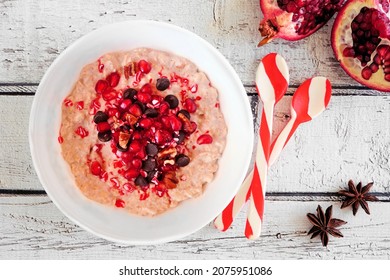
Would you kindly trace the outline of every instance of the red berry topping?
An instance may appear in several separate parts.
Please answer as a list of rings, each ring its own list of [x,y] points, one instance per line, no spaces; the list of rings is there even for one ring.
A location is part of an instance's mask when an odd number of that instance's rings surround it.
[[[75,105],[78,110],[83,110],[84,108],[84,101],[80,101],[75,103],[77,104]]]
[[[113,117],[114,116],[118,118],[119,118],[119,114],[120,116],[118,109],[114,108],[109,108],[111,109],[108,109],[107,113],[109,117]]]
[[[196,105],[194,100],[190,98],[187,98],[184,102],[184,106],[186,110],[190,113],[194,113],[197,109],[197,105]]]
[[[107,81],[110,87],[114,87],[118,85],[120,79],[120,75],[116,72],[113,72],[106,77],[106,81]]]
[[[137,95],[137,99],[141,102],[146,104],[147,103],[151,102],[152,98],[150,94],[149,93],[145,93],[140,91]]]
[[[116,199],[115,206],[119,208],[124,208],[125,206],[125,202],[124,201],[120,199]]]
[[[139,158],[133,158],[132,162],[131,160],[132,167],[136,169],[140,169],[142,166],[142,160]]]
[[[118,93],[113,89],[109,89],[105,91],[102,95],[103,99],[107,101],[109,101],[117,98],[118,97]]]
[[[172,136],[168,131],[164,130],[157,130],[155,134],[155,142],[160,145],[163,145],[172,140]]]
[[[102,169],[100,163],[97,161],[92,161],[91,165],[90,166],[90,170],[92,174],[96,176],[100,176],[102,172]]]
[[[173,131],[178,131],[182,128],[182,124],[180,120],[174,115],[173,115],[169,117],[170,124]]]
[[[103,94],[108,87],[108,82],[105,80],[100,80],[96,83],[95,87],[95,91],[99,94]]]
[[[97,129],[99,132],[103,132],[108,131],[112,128],[111,127],[108,123],[109,122],[102,122],[97,124]]]
[[[151,70],[151,64],[145,60],[140,60],[138,63],[138,67],[142,73],[148,74]]]
[[[146,118],[142,119],[139,122],[139,127],[146,129],[151,127],[153,123],[154,122],[150,119]]]
[[[145,83],[147,84],[143,85],[139,91],[139,92],[144,93],[148,93],[146,94],[152,95],[153,91],[153,90],[150,84],[149,83]]]
[[[212,136],[206,133],[207,134],[204,134],[198,137],[197,142],[198,145],[209,144],[210,144],[214,141],[213,140]]]

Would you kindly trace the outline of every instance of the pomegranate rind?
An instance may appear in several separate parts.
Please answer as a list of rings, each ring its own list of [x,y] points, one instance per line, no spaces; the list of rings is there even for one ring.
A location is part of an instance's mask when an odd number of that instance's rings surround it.
[[[339,12],[336,18],[332,29],[331,44],[336,58],[345,72],[352,78],[361,84],[373,89],[385,92],[390,92],[390,83],[384,79],[384,74],[383,70],[380,70],[375,73],[367,80],[363,78],[361,73],[363,68],[360,61],[356,58],[343,56],[343,52],[346,47],[351,47],[353,43],[351,33],[351,22],[359,13],[363,7],[373,8],[377,8],[378,2],[377,0],[349,0]],[[390,45],[390,41],[386,38],[382,38],[380,45]],[[375,51],[371,56],[371,61],[366,65],[369,65],[376,53]],[[388,18],[390,13],[387,13]]]

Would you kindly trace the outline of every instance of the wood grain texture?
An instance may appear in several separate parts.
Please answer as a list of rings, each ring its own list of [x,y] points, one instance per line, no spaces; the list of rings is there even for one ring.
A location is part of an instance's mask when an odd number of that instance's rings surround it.
[[[385,128],[390,127],[390,97],[360,96],[334,96],[328,109],[316,119],[301,126],[285,148],[280,158],[270,170],[268,192],[335,192],[344,187],[349,179],[366,183],[374,180],[375,184],[373,191],[382,192],[389,192],[390,188],[390,130]],[[33,96],[0,96],[0,112],[3,116],[7,116],[0,124],[0,130],[6,132],[0,134],[0,168],[0,189],[23,189],[42,190],[32,165],[28,142],[28,127],[29,113]],[[274,134],[279,133],[289,119],[291,96],[286,96],[278,105],[275,111]],[[250,99],[255,119],[258,123],[256,116],[259,109],[257,105],[258,96],[252,96]]]
[[[303,78],[318,75],[325,75],[336,85],[362,87],[346,75],[335,60],[330,45],[330,35],[333,19],[312,37],[296,42],[288,42],[281,40],[277,40],[261,48],[255,47],[261,38],[257,30],[261,15],[258,0],[200,0],[164,1],[154,0],[144,1],[130,0],[126,1],[116,0],[109,1],[99,0],[79,0],[68,2],[57,0],[35,1],[1,1],[2,23],[0,27],[0,33],[3,40],[0,40],[0,82],[39,82],[45,71],[54,59],[68,46],[77,39],[95,29],[107,24],[124,20],[147,19],[173,23],[196,33],[211,43],[225,55],[240,76],[244,84],[253,85],[253,74],[257,66],[257,61],[269,52],[278,52],[286,58],[291,70],[291,84],[299,85]],[[376,95],[380,93],[375,91],[369,91]]]
[[[266,207],[265,222],[261,238],[255,241],[248,241],[243,235],[245,220],[244,211],[240,214],[231,229],[223,233],[216,230],[211,224],[197,232],[181,240],[165,244],[149,246],[131,246],[112,243],[96,237],[80,228],[61,214],[45,195],[40,197],[0,197],[0,250],[0,259],[390,259],[390,245],[388,241],[388,232],[390,232],[390,203],[370,203],[372,215],[368,216],[360,210],[355,218],[349,209],[340,210],[338,202],[328,203],[312,201],[298,203],[290,201],[278,202],[268,201]],[[341,239],[331,238],[328,248],[323,248],[319,239],[310,240],[307,233],[311,226],[306,217],[306,212],[314,213],[319,202],[323,208],[333,204],[334,217],[349,221],[341,230],[345,237]]]

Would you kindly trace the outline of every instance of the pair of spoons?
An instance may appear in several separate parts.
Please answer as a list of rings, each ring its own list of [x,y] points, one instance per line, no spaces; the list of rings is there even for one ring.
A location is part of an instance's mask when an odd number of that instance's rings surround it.
[[[291,106],[291,118],[285,127],[272,144],[271,142],[274,106],[282,99],[287,90],[289,78],[289,73],[287,64],[281,56],[275,53],[270,53],[261,60],[256,73],[256,87],[260,98],[263,104],[262,114],[259,132],[259,139],[256,151],[256,158],[254,167],[246,177],[235,197],[223,211],[214,221],[215,226],[220,230],[224,231],[228,229],[236,216],[246,201],[250,200],[247,216],[245,231],[245,236],[249,239],[255,239],[260,236],[264,210],[264,201],[266,189],[267,173],[269,167],[273,164],[280,154],[284,147],[300,124],[311,120],[322,113],[327,107],[329,103],[331,95],[331,85],[328,79],[321,77],[315,77],[307,80],[299,86],[293,96]]]

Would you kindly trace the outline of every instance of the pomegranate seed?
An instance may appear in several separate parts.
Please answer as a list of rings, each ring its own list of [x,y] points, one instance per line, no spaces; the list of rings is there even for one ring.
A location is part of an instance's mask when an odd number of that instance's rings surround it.
[[[184,106],[186,110],[190,113],[194,113],[197,109],[197,105],[196,105],[194,100],[190,98],[187,98],[184,102]]]
[[[120,79],[120,75],[116,72],[113,72],[106,77],[106,81],[107,81],[110,87],[114,87],[118,85]]]
[[[151,70],[151,66],[150,63],[145,60],[140,60],[138,63],[138,67],[142,73],[148,74]]]
[[[141,143],[139,141],[135,140],[133,141],[129,144],[129,151],[133,152],[134,153],[135,153],[141,150],[142,146],[141,148]]]
[[[135,116],[138,117],[142,115],[142,111],[139,105],[135,104],[132,104],[129,108],[129,113],[130,113]]]
[[[115,206],[119,208],[124,208],[125,206],[125,202],[124,201],[120,199],[116,199]]]
[[[140,169],[142,166],[142,160],[139,158],[133,158],[132,162],[131,160],[132,167],[136,169]]]
[[[161,115],[162,114],[166,114],[168,111],[170,107],[168,103],[164,101],[165,102],[162,102],[159,109]]]
[[[64,105],[67,107],[72,107],[73,106],[73,102],[71,100],[67,99],[64,100]]]
[[[140,151],[136,153],[136,156],[141,159],[144,159],[146,156],[146,152],[144,148],[140,148],[142,149]]]
[[[194,85],[190,88],[190,90],[192,93],[196,93],[198,90],[198,85],[196,84]]]
[[[84,101],[80,101],[76,103],[76,108],[79,110],[83,110],[84,108]]]
[[[384,67],[384,73],[386,74],[390,74],[390,66],[386,66],[388,67]]]
[[[100,176],[101,172],[102,174],[102,169],[100,163],[97,161],[93,161],[90,166],[90,170],[92,174],[96,176]]]
[[[155,142],[160,145],[163,145],[172,140],[172,136],[168,131],[164,130],[157,130],[155,134]]]
[[[145,129],[150,128],[152,126],[153,122],[151,119],[145,118],[143,120],[142,118],[139,122],[139,126]]]
[[[147,93],[139,92],[137,95],[137,99],[141,102],[145,104],[148,103],[150,103],[152,99],[151,95]]]
[[[119,114],[120,116],[118,109],[113,108],[109,108],[107,113],[109,117],[114,117],[114,116],[118,118],[119,118]]]
[[[166,129],[167,129],[171,128],[170,117],[166,116],[162,116],[161,119],[161,121]]]
[[[139,92],[144,93],[146,93],[150,95],[153,93],[153,90],[150,84],[149,83],[145,83],[147,84],[143,85],[139,91]]]
[[[89,132],[84,128],[80,126],[76,129],[75,133],[81,137],[82,138],[84,138],[89,135]]]
[[[160,104],[163,100],[164,99],[160,96],[156,95],[152,95],[152,97],[151,104],[156,108],[157,106],[157,109],[160,105]]]
[[[133,154],[129,152],[122,152],[121,157],[121,158],[125,163],[129,163],[133,158]]]
[[[373,63],[370,65],[370,70],[371,68],[372,73],[376,73],[379,69],[379,66],[377,64]]]
[[[129,109],[130,105],[132,105],[132,103],[130,99],[124,99],[119,106],[123,111],[125,111]]]
[[[182,128],[182,124],[181,121],[175,116],[173,115],[169,117],[171,127],[173,131],[178,131]]]
[[[123,184],[123,187],[122,187],[124,191],[128,192],[126,193],[131,193],[135,190],[136,190],[135,186],[133,186],[133,185],[129,183],[127,183]]]
[[[105,101],[109,101],[117,98],[118,97],[118,93],[113,89],[108,89],[110,90],[106,90],[102,95],[102,96]]]
[[[386,74],[384,77],[386,81],[390,82],[390,74]]]
[[[206,133],[207,134],[204,134],[198,137],[197,142],[198,145],[209,144],[210,144],[214,141],[213,140],[212,136]]]
[[[104,182],[106,182],[108,179],[108,173],[105,171],[103,171],[100,176],[100,179]]]
[[[370,67],[366,67],[368,66],[364,67],[361,73],[363,78],[367,80],[370,79],[371,75],[372,75],[372,71],[371,71]]]
[[[100,122],[102,123],[98,123],[97,126],[97,130],[100,132],[104,132],[112,129],[111,128],[111,127],[108,122]]]
[[[132,139],[135,140],[141,140],[143,138],[140,132],[139,131],[135,131],[133,134]]]
[[[95,87],[95,91],[99,94],[103,94],[108,87],[108,82],[105,80],[100,80],[96,83]]]
[[[128,169],[124,174],[123,176],[128,180],[130,180],[136,178],[139,174],[139,170],[133,169]]]
[[[58,140],[59,144],[62,144],[64,140],[62,136],[60,136],[62,135],[58,136]]]

